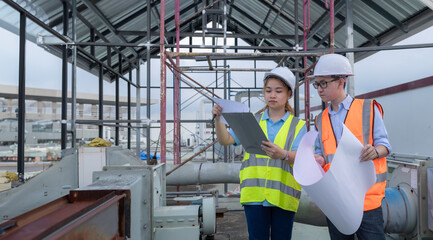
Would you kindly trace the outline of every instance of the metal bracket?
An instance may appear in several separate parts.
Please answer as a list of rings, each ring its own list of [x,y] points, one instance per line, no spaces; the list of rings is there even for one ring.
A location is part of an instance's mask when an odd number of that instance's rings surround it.
[[[66,36],[65,36],[68,40],[68,42],[65,42],[56,37],[52,35],[43,35],[39,33],[38,33],[36,38],[37,40],[37,44],[40,45],[65,45],[67,46],[74,45],[74,43],[71,39]]]

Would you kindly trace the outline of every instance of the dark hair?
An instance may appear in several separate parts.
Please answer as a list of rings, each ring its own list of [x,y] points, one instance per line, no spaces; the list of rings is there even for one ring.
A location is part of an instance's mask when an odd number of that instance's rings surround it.
[[[344,76],[335,75],[331,75],[332,78],[339,78],[337,79],[343,78],[345,80],[343,88],[345,89],[346,85],[347,79],[348,76],[344,75]]]

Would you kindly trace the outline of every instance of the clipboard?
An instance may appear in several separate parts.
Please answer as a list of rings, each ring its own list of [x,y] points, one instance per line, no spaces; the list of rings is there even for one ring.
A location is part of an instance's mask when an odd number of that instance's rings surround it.
[[[251,154],[257,154],[266,155],[266,152],[261,149],[262,141],[266,141],[268,140],[261,128],[259,124],[251,112],[238,112],[236,113],[222,113],[222,114],[233,130],[240,141],[245,151]]]

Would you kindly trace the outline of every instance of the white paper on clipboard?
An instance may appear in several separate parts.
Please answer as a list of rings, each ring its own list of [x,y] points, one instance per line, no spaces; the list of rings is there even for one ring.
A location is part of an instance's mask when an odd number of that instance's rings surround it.
[[[222,113],[228,113],[239,112],[237,113],[244,112],[248,112],[250,111],[248,107],[244,104],[240,102],[234,101],[218,98],[211,98],[223,109]],[[228,123],[223,116],[220,119],[221,122],[225,124],[229,124]]]

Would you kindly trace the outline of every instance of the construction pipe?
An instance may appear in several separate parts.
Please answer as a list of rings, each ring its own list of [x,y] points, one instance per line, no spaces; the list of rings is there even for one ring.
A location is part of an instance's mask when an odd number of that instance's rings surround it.
[[[409,186],[404,184],[400,184],[399,188],[385,188],[385,197],[382,202],[382,209],[383,213],[384,223],[385,232],[394,233],[403,233],[408,234],[413,232],[417,224],[417,198],[414,192],[410,190]]]
[[[166,185],[173,185],[178,186],[187,185],[206,184],[227,183],[240,183],[239,174],[241,163],[191,163],[191,162],[184,165],[180,168],[168,175],[166,179]],[[171,165],[166,165],[166,171],[169,172],[177,166]]]
[[[417,224],[417,198],[414,192],[409,189],[411,188],[403,183],[397,188],[386,188],[385,193],[385,197],[382,202],[382,207],[384,222],[384,230],[388,233],[404,233],[408,234],[413,232]],[[176,186],[183,185],[210,184],[231,183],[235,184],[240,182],[239,171],[242,163],[192,163],[190,162],[169,175],[166,180],[166,184]],[[302,190],[299,208],[295,216],[295,221],[302,223],[318,226],[326,226],[326,219],[324,214],[310,198],[306,192]],[[167,172],[177,166],[167,165]]]

